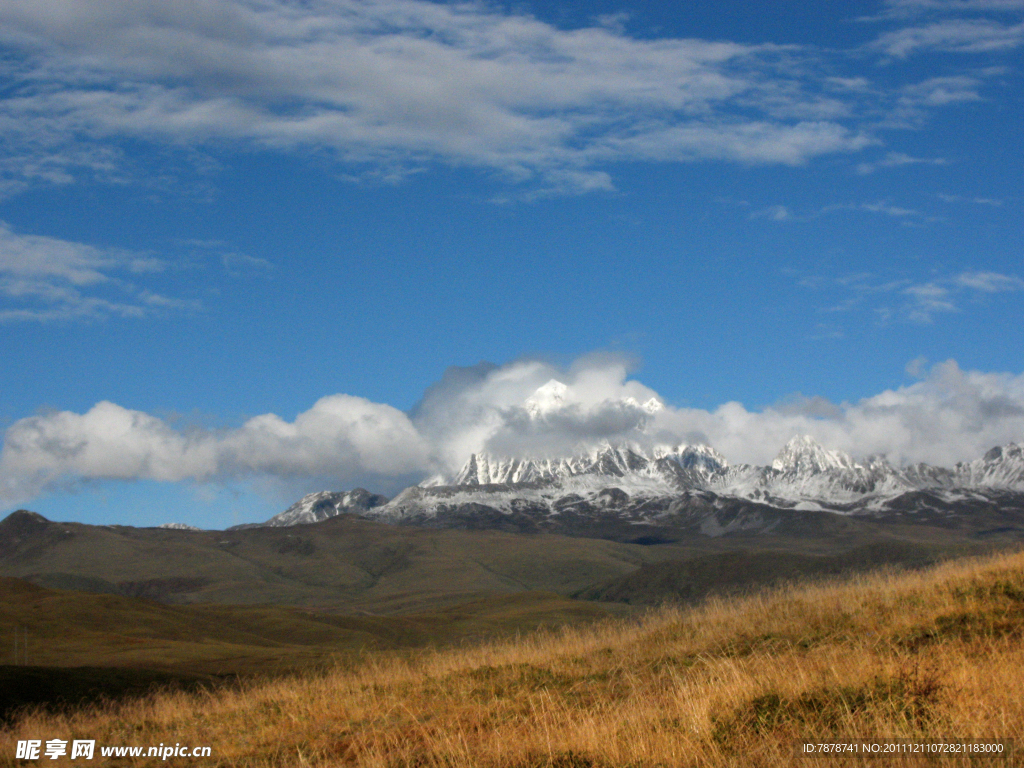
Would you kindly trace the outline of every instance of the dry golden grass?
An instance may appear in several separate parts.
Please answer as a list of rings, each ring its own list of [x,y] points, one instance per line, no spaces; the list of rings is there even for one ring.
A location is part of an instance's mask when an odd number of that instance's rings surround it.
[[[924,572],[878,573],[842,582],[788,588],[689,609],[664,608],[637,620],[612,622],[469,647],[417,653],[379,653],[341,660],[329,673],[265,681],[201,694],[165,693],[135,703],[88,708],[64,715],[29,712],[0,734],[0,760],[11,760],[17,739],[94,738],[98,745],[209,744],[214,757],[183,762],[199,765],[262,766],[468,767],[705,766],[871,765],[869,761],[840,758],[796,759],[794,742],[858,738],[967,739],[1016,739],[1024,734],[1024,553],[947,563]],[[159,764],[120,758],[110,764]]]

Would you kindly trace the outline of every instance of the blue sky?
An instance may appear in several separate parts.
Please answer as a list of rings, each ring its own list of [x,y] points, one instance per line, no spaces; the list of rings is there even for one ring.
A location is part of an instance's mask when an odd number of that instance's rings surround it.
[[[91,2],[7,0],[0,8],[0,430],[0,513],[25,506],[57,519],[147,524],[176,520],[213,528],[268,517],[305,491],[363,485],[386,494],[457,464],[474,450],[555,451],[605,438],[711,442],[732,461],[766,461],[797,430],[855,454],[884,453],[896,461],[967,461],[995,443],[1024,439],[1022,168],[1024,0],[899,0],[858,3],[589,3],[438,3],[413,0]],[[571,388],[558,418],[529,411],[526,400],[551,378]],[[656,416],[633,406],[653,397],[665,407]]]

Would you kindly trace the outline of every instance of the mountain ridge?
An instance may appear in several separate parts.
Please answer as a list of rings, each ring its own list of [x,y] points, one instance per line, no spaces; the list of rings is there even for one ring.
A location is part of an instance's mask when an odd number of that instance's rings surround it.
[[[345,511],[389,523],[443,525],[446,519],[461,525],[505,525],[524,516],[542,521],[545,530],[572,515],[607,518],[615,515],[634,524],[661,520],[671,515],[704,515],[700,525],[709,530],[723,529],[721,520],[712,520],[713,510],[743,510],[753,504],[776,510],[822,511],[846,515],[904,515],[922,510],[939,515],[976,501],[995,508],[1004,503],[1024,503],[1024,449],[1015,443],[994,447],[978,459],[948,468],[919,464],[896,468],[883,457],[871,456],[859,462],[842,451],[826,449],[806,434],[790,439],[768,466],[733,465],[708,445],[663,445],[645,448],[634,443],[602,444],[568,456],[535,458],[501,457],[486,453],[474,453],[452,478],[436,478],[406,489],[390,500],[363,490],[309,494],[263,525],[281,526],[315,522]]]

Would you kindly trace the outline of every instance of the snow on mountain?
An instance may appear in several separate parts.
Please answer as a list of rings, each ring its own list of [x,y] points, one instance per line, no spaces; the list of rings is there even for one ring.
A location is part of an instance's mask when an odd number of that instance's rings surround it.
[[[551,379],[539,388],[522,403],[531,418],[538,419],[564,408],[571,403],[579,402],[569,386],[559,380]],[[621,405],[634,407],[645,411],[651,415],[663,409],[665,405],[653,396],[641,404],[635,397],[627,396],[616,401]]]
[[[193,531],[199,531],[203,529],[188,524],[180,523],[165,523],[156,527],[163,529]]]
[[[705,481],[714,473],[724,471],[728,464],[722,456],[708,446],[660,446],[647,451],[636,445],[628,444],[615,445],[604,444],[590,450],[567,457],[548,459],[523,459],[511,457],[496,457],[485,453],[473,454],[449,484],[457,486],[475,486],[499,484],[544,483],[560,482],[579,476],[603,476],[609,481],[625,481],[642,480],[649,485],[649,480],[661,480],[666,491],[686,487]],[[440,485],[435,478],[428,485]]]
[[[714,491],[738,497],[786,503],[815,502],[827,504],[848,504],[869,496],[890,497],[921,487],[881,457],[871,457],[862,464],[856,462],[847,454],[840,451],[827,450],[807,435],[791,438],[768,467],[739,469],[713,485]]]
[[[781,450],[771,464],[772,469],[783,474],[803,475],[826,472],[830,470],[852,469],[857,466],[849,455],[839,451],[826,450],[809,436],[794,436]]]
[[[930,489],[955,501],[961,486],[1024,490],[1024,451],[1016,444],[992,450],[983,458],[950,470],[921,464],[899,469],[878,455],[858,462],[844,452],[826,449],[807,435],[790,439],[769,466],[731,465],[717,451],[706,445],[663,446],[646,450],[634,444],[606,444],[562,458],[533,459],[474,454],[453,479],[436,478],[429,483],[403,492],[390,503],[372,511],[371,516],[392,520],[436,515],[438,511],[481,506],[511,514],[523,508],[555,514],[580,504],[595,510],[642,508],[645,499],[696,498],[709,493],[719,500],[753,501],[781,508],[816,509],[843,512],[877,509],[908,492]]]
[[[958,485],[1020,489],[1024,488],[1024,448],[1012,443],[1005,446],[992,448],[981,458],[971,462],[958,464],[955,470]]]
[[[549,458],[499,457],[484,453],[472,455],[455,477],[438,477],[405,490],[391,501],[361,489],[345,493],[322,492],[308,495],[264,525],[279,526],[318,521],[347,511],[390,522],[427,520],[446,515],[468,520],[480,515],[535,516],[550,520],[611,515],[636,523],[666,514],[712,515],[725,507],[741,510],[752,502],[777,509],[818,510],[859,515],[923,504],[955,504],[968,497],[996,498],[1000,493],[1024,491],[1024,449],[1015,444],[992,449],[980,459],[948,469],[920,464],[897,468],[877,455],[858,462],[841,451],[826,449],[805,435],[789,440],[769,466],[731,465],[715,449],[705,445],[667,445],[645,448],[635,444],[604,444],[563,457]],[[555,399],[560,389],[551,385],[547,393]]]
[[[325,491],[308,494],[279,514],[261,524],[236,526],[234,528],[261,527],[281,527],[318,522],[345,513],[363,514],[388,502],[387,497],[371,493],[361,487],[347,492],[337,492]]]
[[[553,379],[540,387],[525,401],[524,406],[531,417],[538,418],[545,414],[563,408],[568,392],[568,385]]]

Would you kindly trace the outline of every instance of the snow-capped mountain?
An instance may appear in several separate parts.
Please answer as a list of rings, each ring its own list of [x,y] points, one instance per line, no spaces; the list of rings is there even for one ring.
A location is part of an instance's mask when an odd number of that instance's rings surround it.
[[[456,473],[437,476],[405,490],[391,501],[364,491],[311,493],[264,525],[279,526],[316,522],[347,511],[388,522],[446,525],[445,520],[468,526],[500,526],[513,519],[545,521],[539,529],[552,530],[553,521],[608,519],[643,524],[676,516],[688,517],[701,530],[728,530],[719,513],[728,508],[736,513],[728,524],[763,530],[767,512],[831,512],[847,515],[909,514],[917,510],[996,499],[1001,493],[1017,494],[1024,510],[1024,452],[1016,443],[992,449],[981,458],[949,469],[922,464],[896,467],[879,455],[856,460],[844,452],[824,447],[808,436],[792,437],[768,466],[732,465],[709,445],[652,445],[649,429],[665,406],[651,391],[637,385],[624,386],[614,399],[596,401],[590,388],[552,378],[510,408],[526,423],[541,430],[547,422],[565,415],[628,414],[633,441],[590,445],[564,455],[503,456],[486,453],[473,453]]]
[[[723,473],[728,466],[727,461],[713,449],[704,445],[660,446],[648,451],[630,444],[616,446],[605,444],[594,449],[567,457],[543,459],[498,458],[487,454],[473,454],[450,483],[431,481],[432,485],[479,486],[496,484],[549,483],[584,476],[619,479],[625,482],[640,479],[647,486],[650,480],[664,480],[667,490],[689,487],[708,481],[713,475]]]
[[[857,466],[849,455],[839,451],[826,450],[808,435],[794,437],[783,447],[770,466],[777,472],[787,474],[812,474],[838,470],[849,470]]]
[[[363,514],[388,502],[387,497],[371,493],[363,488],[357,488],[347,492],[337,492],[325,491],[308,494],[279,514],[261,524],[245,524],[231,527],[234,529],[241,529],[255,527],[282,527],[319,522],[344,513]]]
[[[806,435],[791,438],[769,466],[731,465],[716,450],[704,445],[663,447],[647,450],[635,445],[607,445],[561,458],[529,459],[474,454],[449,483],[442,479],[404,491],[392,501],[369,512],[368,516],[391,521],[426,519],[475,506],[506,514],[520,513],[558,515],[568,509],[609,513],[618,510],[676,510],[697,503],[718,504],[752,502],[778,509],[818,510],[849,514],[876,512],[903,495],[926,490],[935,498],[960,499],[963,489],[1024,491],[1024,450],[1013,444],[990,451],[984,458],[949,470],[921,464],[905,468],[895,468],[882,457],[870,457],[860,462],[840,451],[826,449]]]
[[[516,458],[474,453],[457,474],[408,488],[390,501],[361,489],[345,493],[312,493],[264,525],[279,526],[318,521],[347,511],[389,523],[536,530],[629,538],[629,531],[683,526],[705,535],[717,536],[736,531],[767,532],[803,514],[837,513],[841,515],[900,518],[908,514],[931,524],[964,511],[1012,509],[1024,512],[1024,450],[1015,443],[990,450],[983,458],[948,469],[921,464],[897,468],[879,456],[857,461],[845,453],[824,448],[806,435],[789,440],[769,466],[730,465],[722,455],[707,445],[682,445],[645,448],[635,444],[606,444],[557,458]]]
[[[1024,448],[1016,444],[1010,444],[1002,447],[994,447],[981,458],[971,462],[957,464],[955,469],[956,485],[967,487],[977,486],[1016,489],[1024,489]]]
[[[768,467],[738,467],[707,487],[717,493],[744,498],[762,500],[787,506],[795,504],[849,504],[871,497],[888,497],[931,485],[927,480],[931,475],[922,464],[917,477],[913,478],[893,467],[883,457],[870,457],[862,463],[857,463],[848,454],[824,448],[807,435],[791,438]]]
[[[635,445],[607,445],[571,456],[551,459],[525,459],[474,454],[450,483],[438,478],[426,485],[465,488],[479,486],[536,484],[559,486],[576,491],[616,487],[632,495],[703,490],[723,495],[791,506],[797,503],[851,504],[867,497],[889,497],[917,489],[981,485],[1007,487],[1024,484],[1019,463],[1024,467],[1018,446],[992,450],[985,459],[950,470],[918,465],[906,471],[895,468],[882,457],[871,457],[860,463],[841,451],[826,449],[806,435],[791,438],[769,466],[730,465],[722,455],[707,445],[664,446],[647,451]]]

